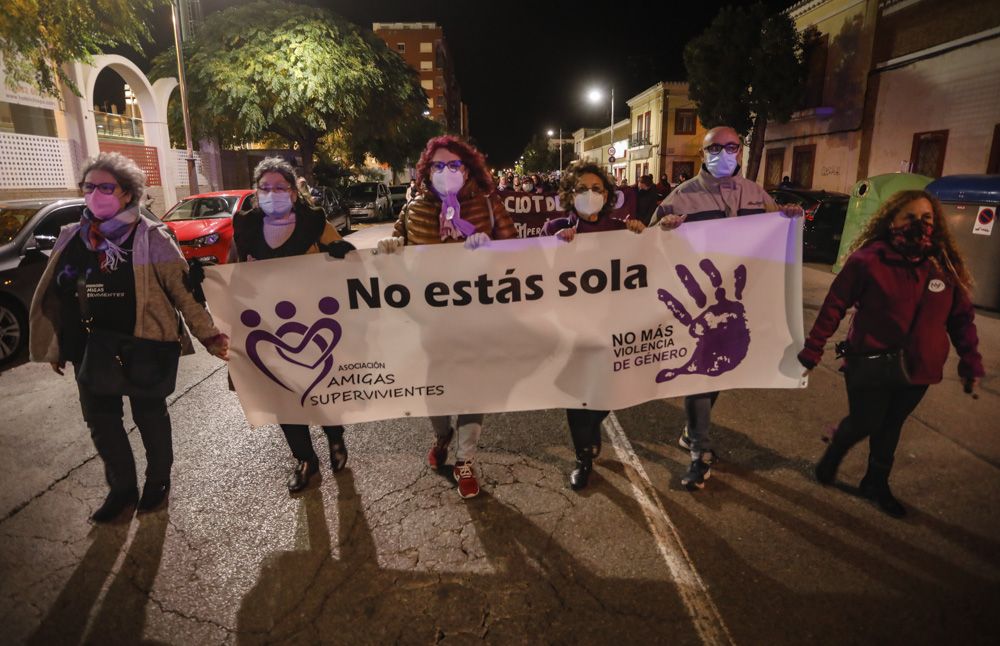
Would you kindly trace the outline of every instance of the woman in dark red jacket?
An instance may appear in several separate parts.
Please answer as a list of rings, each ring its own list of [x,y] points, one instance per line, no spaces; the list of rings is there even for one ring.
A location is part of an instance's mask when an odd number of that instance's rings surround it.
[[[971,279],[943,218],[939,202],[925,191],[902,191],[887,200],[854,245],[854,251],[831,286],[798,360],[810,371],[821,359],[826,340],[834,333],[849,307],[856,307],[847,338],[848,354],[891,352],[902,348],[910,384],[867,386],[853,384],[849,358],[845,369],[849,414],[840,423],[824,455],[816,467],[816,478],[823,484],[831,483],[846,452],[859,441],[869,436],[868,470],[860,484],[861,494],[875,501],[884,512],[896,518],[905,515],[905,508],[894,497],[887,483],[902,425],[921,400],[929,385],[940,382],[950,338],[960,357],[958,371],[966,391],[971,394],[984,374],[970,297]]]

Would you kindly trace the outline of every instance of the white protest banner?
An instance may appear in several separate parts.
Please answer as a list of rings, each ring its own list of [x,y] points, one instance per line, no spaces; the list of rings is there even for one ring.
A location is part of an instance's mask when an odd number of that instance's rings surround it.
[[[320,254],[208,268],[204,289],[215,321],[231,338],[231,375],[250,424],[287,423],[338,424],[399,417],[559,408],[619,409],[658,398],[733,388],[798,388],[806,384],[795,356],[803,343],[801,297],[801,223],[776,213],[686,224],[671,232],[652,227],[639,235],[626,231],[582,234],[569,244],[553,237],[499,241],[472,251],[459,244],[406,247],[401,253],[376,255],[363,249],[340,261]]]

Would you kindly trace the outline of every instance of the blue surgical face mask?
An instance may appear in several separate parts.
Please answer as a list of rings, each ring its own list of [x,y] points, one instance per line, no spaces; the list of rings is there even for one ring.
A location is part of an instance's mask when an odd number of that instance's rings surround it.
[[[738,166],[736,153],[729,153],[723,150],[716,154],[705,151],[706,158],[705,165],[713,176],[717,178],[731,177]]]

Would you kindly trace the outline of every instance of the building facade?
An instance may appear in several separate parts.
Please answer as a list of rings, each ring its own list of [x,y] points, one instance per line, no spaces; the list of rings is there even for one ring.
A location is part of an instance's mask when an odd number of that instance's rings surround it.
[[[383,40],[391,50],[399,54],[419,75],[421,85],[428,96],[428,116],[441,124],[446,131],[468,137],[468,110],[461,98],[460,90],[442,28],[433,22],[415,22],[411,23],[373,23],[372,28],[375,34]]]
[[[177,88],[176,78],[164,78],[152,83],[130,60],[114,55],[95,56],[91,65],[75,63],[64,68],[83,95],[78,97],[66,87],[59,98],[44,97],[25,87],[11,90],[0,73],[0,198],[77,196],[78,173],[84,160],[101,152],[119,152],[134,160],[145,173],[154,210],[160,214],[180,198],[190,194],[185,151],[171,148],[166,106]],[[127,86],[125,109],[104,111],[94,101],[97,76],[109,69],[118,74]],[[199,190],[213,190],[222,184],[217,150],[204,150],[195,154]]]
[[[786,124],[768,124],[759,183],[770,188],[787,176],[797,187],[847,192],[857,180],[883,173],[914,172],[936,177],[947,174],[1000,172],[1000,62],[1000,4],[992,0],[803,0],[788,10],[798,29],[806,36],[809,73],[803,105]]]
[[[690,179],[700,167],[701,146],[706,130],[698,119],[696,106],[688,95],[688,84],[684,82],[660,82],[626,101],[630,110],[632,127],[629,140],[627,177],[631,183],[635,183],[641,175],[652,174],[655,181],[665,174],[675,184],[682,175]]]

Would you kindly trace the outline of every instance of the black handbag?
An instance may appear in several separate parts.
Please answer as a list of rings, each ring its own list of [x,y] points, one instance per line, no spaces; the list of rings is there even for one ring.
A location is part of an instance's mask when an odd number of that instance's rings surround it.
[[[860,387],[901,386],[911,384],[906,362],[906,355],[902,349],[878,352],[851,352],[846,341],[836,344],[837,356],[845,358],[846,364],[845,369],[850,387]]]
[[[87,302],[85,280],[77,281],[77,294],[80,306],[81,319],[87,332],[87,339],[82,361],[76,372],[77,381],[93,394],[151,398],[165,398],[174,391],[181,348],[180,341],[159,341],[144,339],[114,331],[92,327],[93,318]]]

